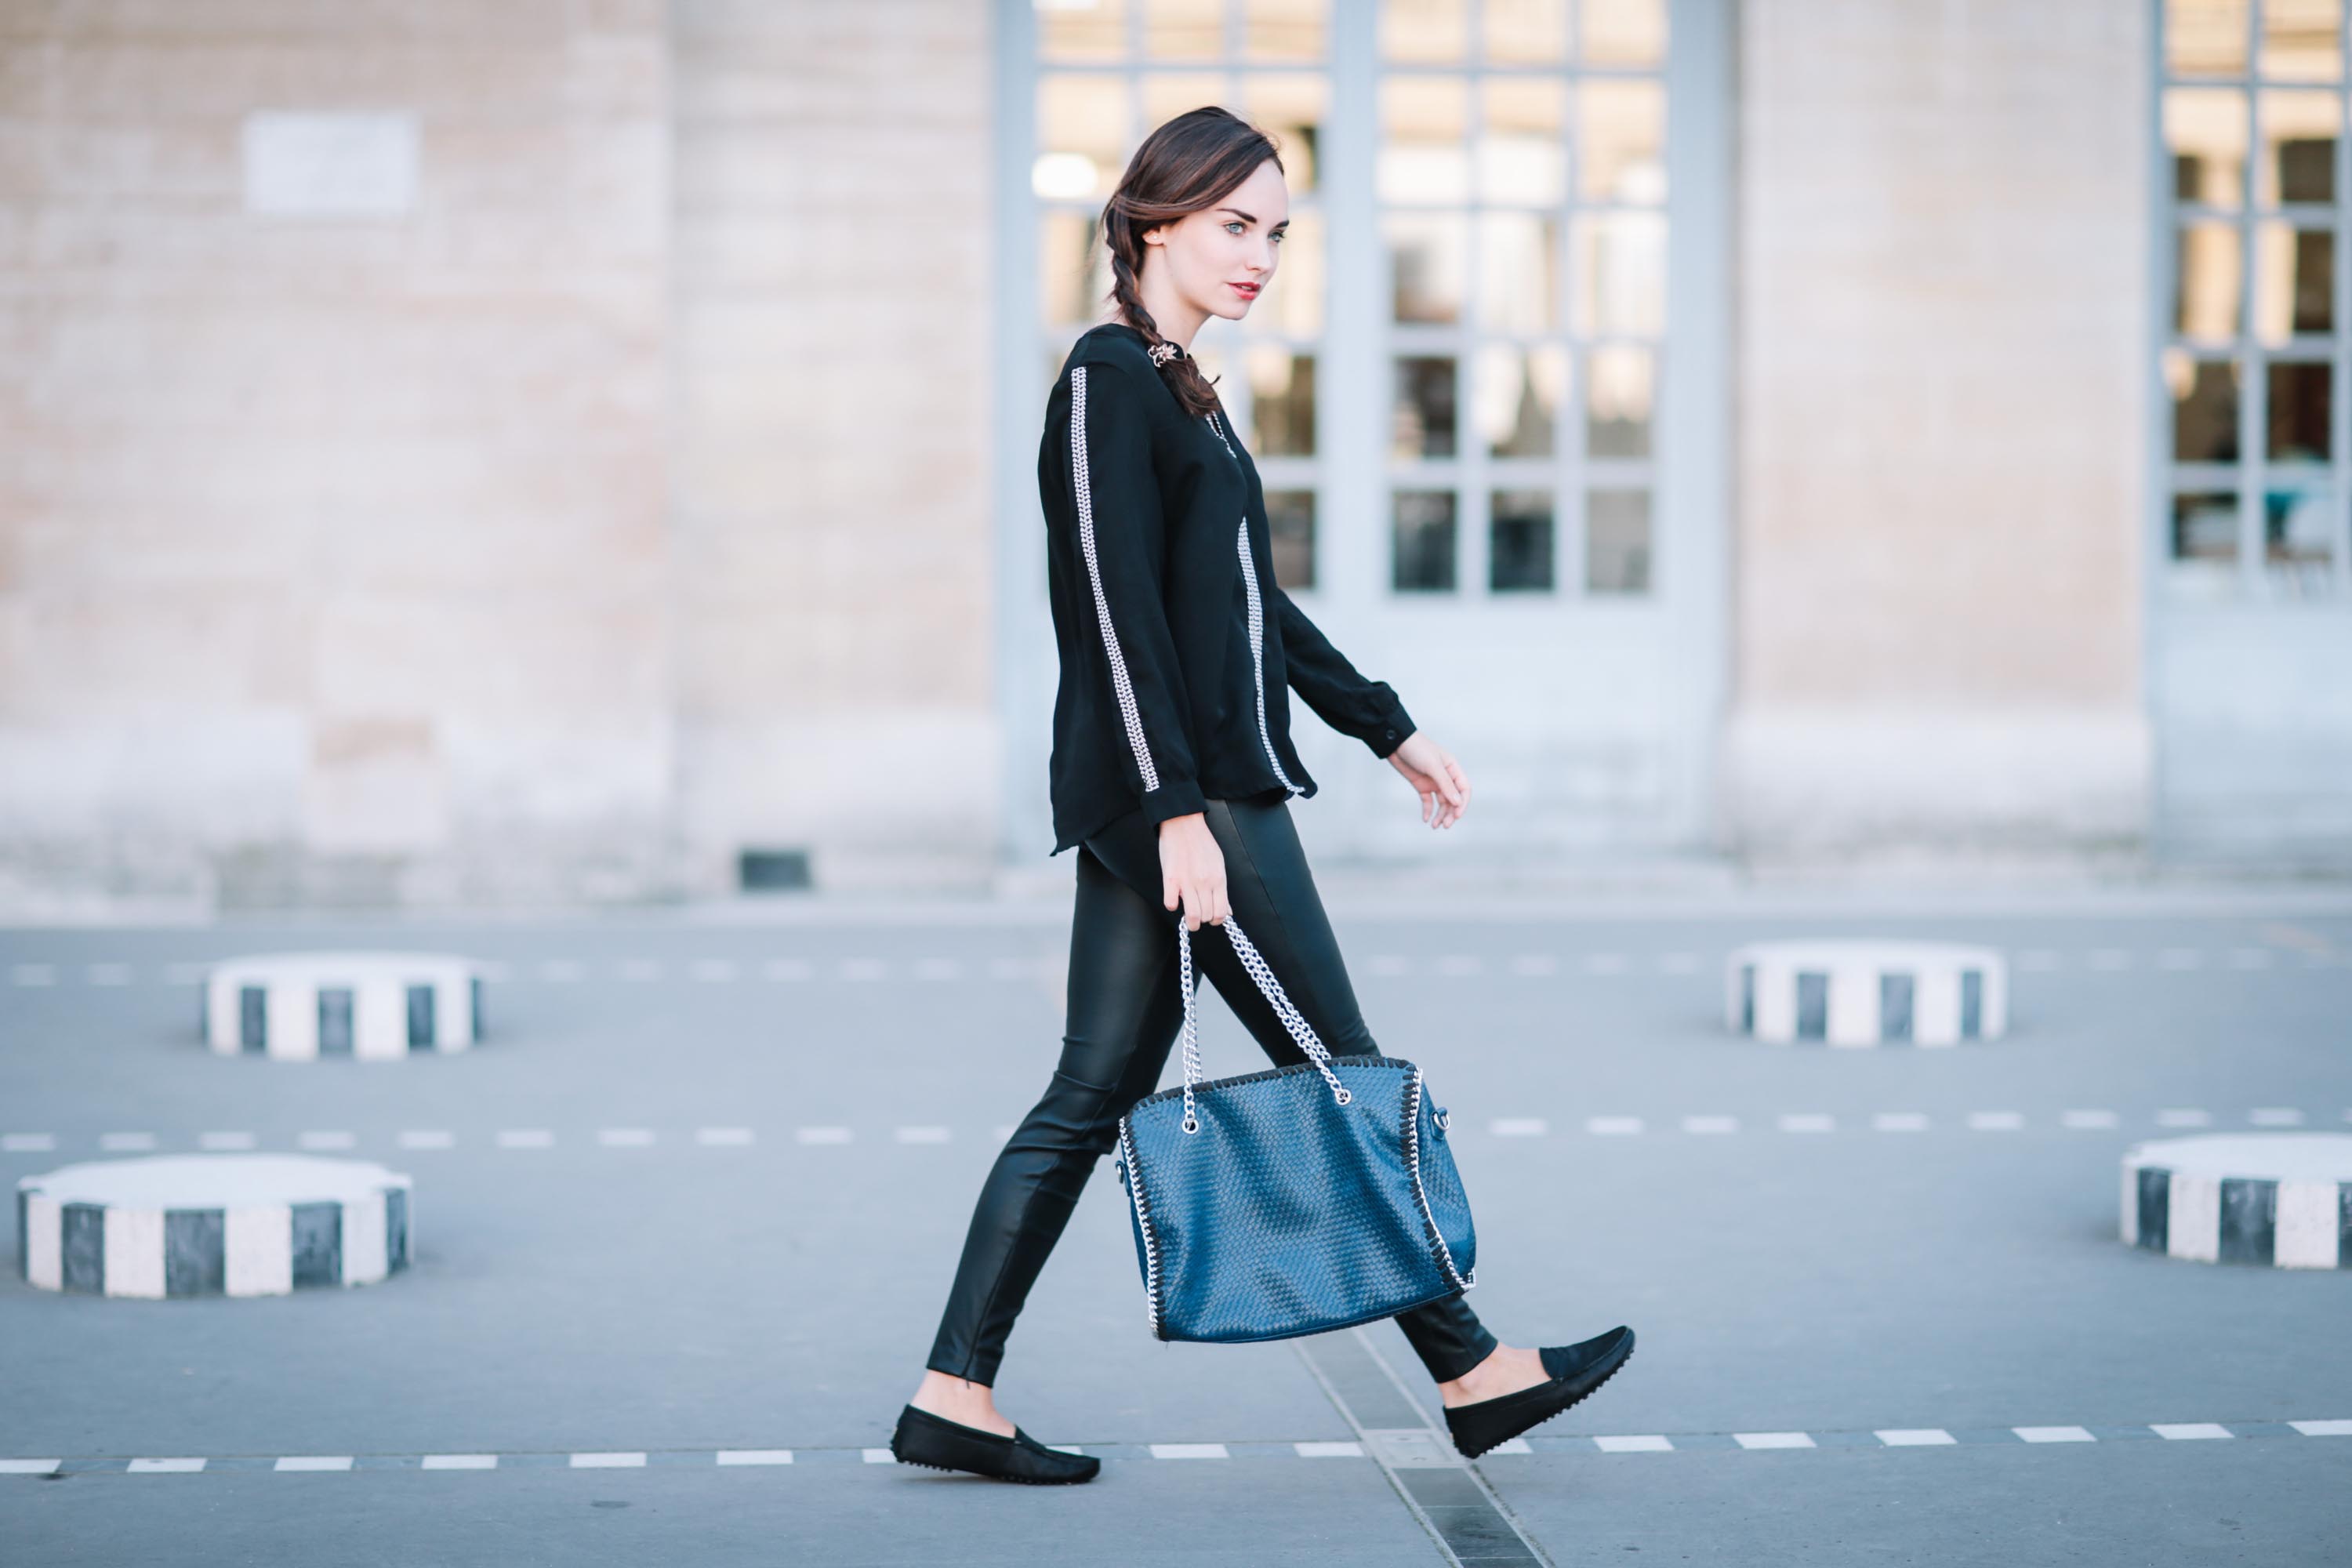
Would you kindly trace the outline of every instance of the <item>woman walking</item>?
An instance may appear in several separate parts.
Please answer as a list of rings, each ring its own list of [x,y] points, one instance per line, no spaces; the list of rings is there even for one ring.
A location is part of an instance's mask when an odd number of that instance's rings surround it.
[[[1027,1482],[1087,1481],[1101,1461],[1043,1446],[998,1411],[992,1391],[1011,1326],[1123,1114],[1155,1089],[1183,1015],[1172,911],[1192,932],[1234,916],[1331,1053],[1376,1053],[1290,818],[1286,801],[1316,791],[1288,737],[1288,687],[1332,728],[1360,741],[1412,784],[1432,829],[1450,827],[1468,807],[1471,785],[1454,756],[1417,729],[1389,684],[1363,678],[1275,584],[1264,495],[1254,464],[1186,348],[1208,316],[1240,320],[1273,278],[1288,218],[1283,169],[1269,136],[1221,109],[1179,115],[1145,139],[1104,212],[1117,310],[1078,338],[1049,400],[1038,466],[1060,670],[1049,781],[1057,852],[1078,847],[1064,1048],[1045,1091],[1003,1147],[982,1189],[922,1381],[898,1419],[890,1451],[901,1461]],[[1576,1403],[1623,1364],[1634,1338],[1623,1325],[1576,1344],[1536,1349],[1500,1344],[1458,1293],[1396,1317],[1438,1390],[1456,1447],[1473,1458]],[[1228,941],[1201,940],[1195,960],[1252,1036],[1278,1066],[1307,1059]]]

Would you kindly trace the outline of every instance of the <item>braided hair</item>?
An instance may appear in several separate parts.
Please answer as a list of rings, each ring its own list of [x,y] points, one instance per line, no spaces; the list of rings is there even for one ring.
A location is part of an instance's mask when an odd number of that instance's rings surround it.
[[[1176,116],[1154,130],[1137,149],[1101,215],[1099,227],[1111,254],[1113,285],[1107,298],[1116,302],[1124,320],[1142,333],[1164,381],[1190,413],[1206,416],[1218,406],[1214,392],[1192,355],[1164,338],[1141,300],[1139,279],[1147,251],[1144,232],[1213,206],[1245,181],[1266,160],[1282,168],[1274,137],[1221,107],[1206,106]]]

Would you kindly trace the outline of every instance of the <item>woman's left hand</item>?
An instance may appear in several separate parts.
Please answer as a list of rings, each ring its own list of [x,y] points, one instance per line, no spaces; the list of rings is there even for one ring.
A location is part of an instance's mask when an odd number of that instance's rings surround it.
[[[1423,820],[1433,828],[1450,827],[1467,809],[1472,790],[1466,774],[1452,754],[1417,729],[1386,759],[1410,782],[1422,797]]]

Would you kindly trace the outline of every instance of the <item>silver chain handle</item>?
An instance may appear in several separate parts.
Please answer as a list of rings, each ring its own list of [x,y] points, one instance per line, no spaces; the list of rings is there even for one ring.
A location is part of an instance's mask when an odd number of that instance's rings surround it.
[[[1330,1068],[1331,1054],[1290,1000],[1264,959],[1230,915],[1222,924],[1238,957],[1288,1032],[1332,1090],[1336,1103],[1345,1107],[1353,1098]],[[1195,1087],[1202,1076],[1197,1039],[1198,1023],[1189,928],[1180,913],[1177,923],[1180,950],[1180,981],[1183,1007],[1182,1042],[1184,1116],[1181,1129],[1188,1134],[1199,1131],[1194,1099]]]

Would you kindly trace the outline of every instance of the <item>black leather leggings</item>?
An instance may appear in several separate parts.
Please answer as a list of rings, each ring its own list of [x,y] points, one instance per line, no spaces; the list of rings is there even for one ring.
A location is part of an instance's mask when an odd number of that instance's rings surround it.
[[[1097,1160],[1115,1145],[1117,1121],[1156,1087],[1181,1022],[1176,912],[1162,908],[1157,827],[1133,812],[1079,846],[1067,985],[1067,1022],[1060,1059],[1042,1096],[1003,1147],[982,1185],[928,1367],[992,1386],[1011,1328]],[[1291,999],[1331,1052],[1376,1054],[1282,794],[1276,791],[1252,800],[1208,801],[1205,818],[1223,854],[1231,910]],[[1452,1381],[1480,1363],[1498,1343],[1459,1295],[1399,1313],[1396,1321],[1434,1380]],[[1193,932],[1193,961],[1276,1065],[1306,1060],[1217,926]],[[1232,1063],[1214,1078],[1246,1069]]]

